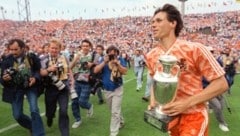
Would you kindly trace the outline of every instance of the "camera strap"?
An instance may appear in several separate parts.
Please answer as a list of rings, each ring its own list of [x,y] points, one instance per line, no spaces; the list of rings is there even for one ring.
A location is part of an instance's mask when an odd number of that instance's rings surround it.
[[[16,74],[13,75],[13,81],[15,85],[19,86],[26,85],[25,82],[26,81],[28,81],[28,79],[31,73],[30,74],[31,70],[31,67],[29,61],[25,55],[24,57],[19,59],[19,60],[13,62],[13,69],[15,69],[17,71]]]
[[[111,73],[110,77],[111,81],[115,82],[114,81],[114,79],[118,78],[122,78],[120,77],[122,76],[117,66],[115,65],[117,64],[114,64],[110,62],[109,64],[108,62],[108,66],[111,71]]]
[[[60,71],[56,71],[56,74],[60,80],[64,80],[68,78],[67,73],[68,71],[65,69],[68,67],[68,63],[67,59],[64,55],[60,55],[60,56],[57,57],[59,58],[54,58],[54,59],[50,56],[49,55],[49,59],[47,67],[51,66],[58,63],[59,62],[63,64],[63,71],[59,72]]]
[[[14,61],[13,66],[13,68],[17,70],[18,71],[22,71],[20,70],[26,69],[30,70],[31,67],[30,64],[29,60],[26,55],[25,57],[24,55],[23,59],[22,57],[20,61]]]

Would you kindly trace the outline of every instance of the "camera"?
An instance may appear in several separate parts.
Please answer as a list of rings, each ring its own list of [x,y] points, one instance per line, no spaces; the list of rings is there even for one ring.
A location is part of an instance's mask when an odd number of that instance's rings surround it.
[[[100,79],[96,80],[96,81],[90,90],[90,91],[94,96],[98,88],[102,86],[102,81]]]
[[[9,68],[5,70],[5,74],[8,74],[12,77],[13,83],[19,87],[23,88],[24,89],[29,87],[29,80],[30,76],[27,71],[24,70],[18,71],[12,67]]]
[[[81,63],[81,67],[84,71],[88,69],[88,62],[86,61]]]
[[[139,66],[145,66],[145,61],[141,60],[140,62],[139,60]]]
[[[63,64],[60,62],[59,61],[56,65],[58,73],[59,72],[60,73],[64,71]]]
[[[51,78],[52,82],[58,89],[59,90],[63,90],[64,89],[66,85],[60,80],[58,79],[57,75],[54,75],[52,71],[50,74],[49,72],[49,77]]]
[[[115,59],[115,55],[113,54],[108,55],[109,57],[109,61],[114,60]]]
[[[23,77],[23,82],[22,86],[24,89],[29,87],[29,80],[30,76],[28,74],[24,74]]]
[[[9,74],[11,77],[17,73],[17,70],[11,67],[5,70],[5,74]]]
[[[122,78],[120,77],[113,76],[113,82],[116,83],[121,83],[122,82]]]
[[[78,97],[78,96],[75,89],[73,88],[71,88],[70,91],[70,95],[71,99],[74,99]]]

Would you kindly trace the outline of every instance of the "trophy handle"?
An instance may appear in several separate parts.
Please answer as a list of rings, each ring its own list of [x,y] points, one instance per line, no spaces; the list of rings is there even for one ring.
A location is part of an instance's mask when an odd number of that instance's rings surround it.
[[[176,69],[176,70],[175,74],[176,72],[175,77],[177,78],[177,80],[180,74],[180,69],[181,71],[180,66],[176,65],[172,68]]]
[[[180,74],[180,70],[181,70],[179,66],[177,65],[175,65],[174,68],[176,68],[177,71],[174,77],[176,77],[178,79],[180,78],[178,78]],[[173,102],[175,99],[177,95],[177,91],[176,91],[175,91],[174,95],[172,99],[169,103]],[[179,88],[177,87],[176,87],[176,90]]]

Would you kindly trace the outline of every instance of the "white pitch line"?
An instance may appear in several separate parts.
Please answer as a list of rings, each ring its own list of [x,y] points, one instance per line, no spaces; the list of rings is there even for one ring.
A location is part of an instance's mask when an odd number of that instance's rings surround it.
[[[4,132],[14,128],[20,125],[17,124],[19,123],[15,123],[13,124],[8,126],[4,128],[0,129],[0,134]],[[126,83],[127,83],[135,79],[136,78],[133,78],[129,79],[123,82]],[[41,117],[45,115],[45,112],[40,114],[41,116]],[[146,73],[143,74],[146,75]]]
[[[10,125],[7,127],[0,129],[0,134],[6,131],[16,127],[20,125],[17,123],[13,123],[15,124]],[[42,116],[46,115],[45,114],[45,111],[44,113],[39,114]]]
[[[16,122],[15,124],[10,125],[7,127],[0,129],[0,133],[2,133],[8,130],[16,127],[19,126]]]

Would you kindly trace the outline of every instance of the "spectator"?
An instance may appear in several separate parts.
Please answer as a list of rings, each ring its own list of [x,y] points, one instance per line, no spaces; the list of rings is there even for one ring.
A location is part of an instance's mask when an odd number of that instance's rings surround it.
[[[136,80],[137,82],[136,91],[140,91],[142,87],[143,79],[143,75],[145,64],[144,56],[142,55],[142,51],[141,49],[137,49],[135,52],[135,55],[133,57],[134,65],[134,69],[135,75],[137,80]]]
[[[142,96],[142,100],[146,101],[147,103],[149,100],[150,94],[150,90],[153,83],[153,78],[151,77],[149,71],[147,75],[147,80],[145,89],[145,93],[143,97]]]

